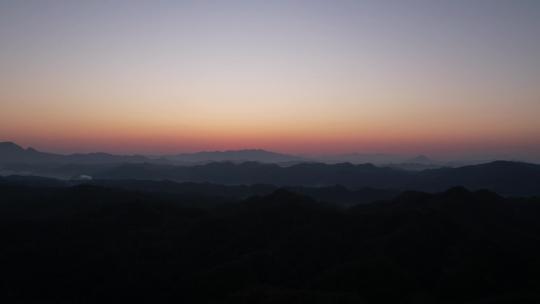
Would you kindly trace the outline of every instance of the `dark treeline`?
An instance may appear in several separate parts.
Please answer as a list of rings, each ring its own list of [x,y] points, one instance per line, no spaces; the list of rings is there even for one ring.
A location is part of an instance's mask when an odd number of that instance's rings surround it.
[[[172,196],[101,185],[54,186],[50,184],[38,187],[14,183],[0,183],[0,231],[2,239],[0,295],[6,303],[91,303],[117,301],[173,302],[178,303],[538,303],[540,299],[540,200],[536,198],[522,199],[504,198],[488,191],[471,192],[461,187],[437,194],[406,192],[393,199],[346,208],[316,201],[306,196],[282,189],[245,199],[203,196]]]

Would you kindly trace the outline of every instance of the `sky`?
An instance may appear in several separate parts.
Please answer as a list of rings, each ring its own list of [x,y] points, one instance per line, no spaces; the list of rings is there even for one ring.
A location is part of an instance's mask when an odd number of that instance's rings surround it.
[[[34,1],[0,0],[0,139],[55,152],[167,153],[212,150],[259,148],[296,154],[363,153],[426,154],[438,158],[479,157],[502,157],[528,160],[540,158],[540,1],[511,0],[439,1],[293,1]]]

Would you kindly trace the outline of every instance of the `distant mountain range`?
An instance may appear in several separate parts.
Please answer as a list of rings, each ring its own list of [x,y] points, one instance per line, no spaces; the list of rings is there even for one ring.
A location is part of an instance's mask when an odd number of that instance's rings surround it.
[[[312,157],[320,162],[331,163],[341,163],[345,162],[354,163],[360,163],[385,164],[395,163],[408,162],[408,158],[404,156],[391,154],[379,153],[350,153],[346,154],[326,155],[316,156]]]
[[[427,192],[441,191],[454,186],[464,186],[472,190],[488,189],[503,195],[515,195],[519,196],[536,195],[540,196],[540,165],[518,162],[500,161],[454,168],[441,168],[417,170],[405,170],[394,167],[380,167],[370,164],[356,164],[346,163],[328,164],[312,162],[303,162],[301,158],[260,150],[248,150],[198,153],[177,155],[175,159],[154,159],[139,155],[125,156],[100,153],[63,155],[41,152],[30,148],[24,149],[14,143],[0,143],[0,174],[4,175],[23,174],[68,179],[161,180],[184,182],[212,183],[227,185],[244,185],[265,184],[290,187],[295,186],[325,187],[339,185],[355,190],[367,187],[397,191],[408,190],[429,191]],[[428,157],[420,156],[415,159],[419,165],[429,161]],[[243,161],[248,159],[255,159],[259,161]],[[264,160],[276,162],[267,164]],[[281,164],[289,162],[287,166],[277,164]]]
[[[264,163],[294,163],[307,161],[307,159],[297,156],[267,151],[259,149],[234,150],[230,151],[210,151],[161,156],[152,158],[140,155],[116,155],[105,153],[72,154],[66,155],[43,152],[30,148],[25,149],[18,145],[12,142],[0,142],[0,164],[10,164],[17,163],[21,164],[50,163],[84,163],[95,164],[118,163],[166,163],[189,164],[199,164],[220,161],[226,161],[239,162],[254,161]]]
[[[100,152],[94,153],[59,154],[39,151],[32,148],[25,149],[13,142],[0,142],[0,166],[4,164],[98,164],[125,163],[147,163],[170,164],[189,165],[228,161],[237,163],[248,162],[273,163],[285,166],[308,162],[316,162],[332,164],[343,163],[362,164],[369,163],[380,166],[385,166],[409,170],[420,170],[438,168],[446,166],[455,167],[455,166],[482,162],[452,163],[437,161],[423,155],[412,157],[400,155],[376,153],[360,153],[329,155],[320,155],[302,156],[280,153],[259,149],[253,149],[218,151],[206,151],[155,156],[133,155],[118,155]]]
[[[144,162],[150,161],[148,158],[140,155],[116,155],[105,153],[72,154],[66,155],[43,152],[30,148],[25,149],[14,143],[10,142],[0,142],[0,164],[17,163],[35,164],[36,163],[91,163],[95,164],[97,163]]]
[[[378,154],[360,153],[319,156],[300,156],[257,149],[231,150],[225,151],[205,151],[190,153],[183,153],[151,157],[140,155],[117,155],[106,153],[97,153],[59,154],[44,152],[31,148],[25,149],[13,142],[0,142],[0,164],[13,163],[24,163],[28,164],[43,163],[88,163],[93,164],[116,163],[172,163],[185,165],[227,161],[238,163],[245,162],[275,163],[283,165],[289,165],[304,162],[340,163],[347,162],[355,164],[371,163],[377,165],[386,165],[408,169],[414,170],[432,168],[439,163],[423,155],[417,156],[412,158],[393,154]]]
[[[241,162],[252,161],[264,163],[278,163],[299,162],[306,161],[306,159],[301,157],[258,149],[248,149],[244,150],[218,151],[207,151],[191,153],[185,153],[174,155],[164,156],[163,159],[180,162],[188,162],[199,163],[221,161],[226,161]]]

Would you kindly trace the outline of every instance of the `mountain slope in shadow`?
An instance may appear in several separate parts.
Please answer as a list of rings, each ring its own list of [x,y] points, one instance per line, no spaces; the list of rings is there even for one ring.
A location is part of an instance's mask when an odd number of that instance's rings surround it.
[[[244,185],[223,185],[219,184],[186,182],[182,183],[171,181],[137,180],[77,180],[69,181],[33,176],[14,176],[0,177],[0,185],[35,187],[66,188],[75,185],[89,185],[151,194],[171,198],[188,197],[222,199],[226,201],[237,201],[253,196],[269,195],[281,187],[266,184]],[[398,195],[400,191],[365,188],[353,190],[337,185],[325,187],[314,187],[292,186],[282,188],[290,191],[308,196],[316,200],[336,204],[343,207],[359,204],[364,204],[393,198]]]
[[[226,162],[187,167],[149,164],[126,164],[101,172],[97,176],[102,178],[125,179],[167,179],[180,181],[207,182],[223,184],[273,184],[284,186],[306,185],[311,186],[326,186],[338,184],[353,188],[366,187],[385,189],[412,190],[436,192],[457,185],[461,185],[471,189],[488,189],[503,195],[513,195],[517,196],[540,195],[540,165],[516,162],[502,161],[497,161],[485,164],[453,168],[447,168],[427,170],[416,172],[374,166],[369,164],[365,165],[306,163],[283,167],[273,164],[263,164],[252,162],[237,164]]]
[[[0,184],[0,235],[3,241],[0,257],[5,261],[0,278],[0,296],[7,302],[101,302],[105,300],[207,303],[419,303],[537,303],[540,299],[538,275],[540,271],[540,201],[536,199],[508,199],[487,191],[471,192],[461,187],[438,193],[406,192],[392,200],[344,209],[315,201],[303,195],[286,190],[227,204],[186,204],[180,199],[171,199],[134,191],[86,185],[70,187],[37,187]]]

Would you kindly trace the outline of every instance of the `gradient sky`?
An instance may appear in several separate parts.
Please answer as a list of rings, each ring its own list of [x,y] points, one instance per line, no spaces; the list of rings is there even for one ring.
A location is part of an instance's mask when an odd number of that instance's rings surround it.
[[[164,153],[201,150],[258,148],[297,153],[379,152],[416,154],[422,153],[437,157],[504,157],[540,160],[540,1],[471,1],[111,1],[0,1],[0,140],[8,140],[45,150],[61,152],[105,151],[113,152]]]

